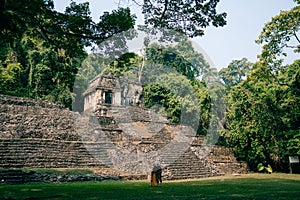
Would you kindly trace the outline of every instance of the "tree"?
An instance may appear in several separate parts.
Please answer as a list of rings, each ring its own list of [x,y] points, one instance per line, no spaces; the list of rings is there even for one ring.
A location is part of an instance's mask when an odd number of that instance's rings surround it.
[[[170,46],[160,46],[156,43],[151,44],[146,50],[146,56],[147,62],[152,62],[156,64],[161,64],[165,67],[175,70],[179,73],[185,76],[191,80],[202,75],[206,73],[209,68],[209,65],[202,54],[196,51],[193,47],[191,41],[187,40],[184,40],[173,46],[169,45]]]
[[[198,79],[194,79],[192,82],[194,94],[196,96],[198,104],[197,110],[198,112],[198,118],[199,118],[197,134],[200,135],[206,135],[208,131],[208,129],[210,125],[210,121],[212,117],[211,114],[211,107],[212,99],[211,99],[209,90],[205,81],[201,81]]]
[[[129,52],[124,54],[123,54],[118,58],[111,63],[110,64],[105,70],[104,73],[108,74],[109,73],[110,73],[116,76],[120,76],[122,75],[132,79],[135,80],[139,77],[135,76],[137,75],[137,70],[141,64],[142,62],[142,58],[137,55],[136,53]]]
[[[186,35],[190,37],[202,36],[204,33],[203,29],[211,24],[217,27],[226,25],[226,13],[217,14],[216,7],[219,1],[220,0],[183,0],[185,1],[177,0],[145,0],[142,6],[142,10],[145,17],[145,23],[152,26],[156,28],[165,28],[175,30]]]
[[[156,109],[156,112],[167,116],[170,121],[174,123],[178,123],[180,122],[181,112],[181,107],[179,97],[172,92],[171,89],[160,84],[156,83],[148,83],[144,88],[143,95],[145,103],[145,106],[149,108]]]
[[[252,170],[257,170],[257,166],[261,163],[265,166],[271,165],[273,169],[284,171],[288,171],[287,158],[288,155],[299,155],[299,134],[300,128],[299,123],[300,117],[299,112],[300,103],[298,94],[299,90],[299,77],[300,69],[299,61],[295,61],[292,65],[288,66],[286,70],[281,71],[277,78],[282,80],[286,84],[282,85],[278,84],[269,71],[270,69],[261,64],[263,63],[257,63],[245,81],[234,87],[230,92],[228,100],[228,110],[227,115],[229,122],[227,135],[230,143],[234,149],[236,154],[242,159],[247,161]]]
[[[299,96],[299,66],[299,60],[295,60],[291,65],[283,65],[282,59],[286,54],[286,48],[293,48],[296,54],[299,52],[299,40],[298,36],[299,28],[299,5],[298,5],[289,11],[283,11],[277,16],[273,17],[271,21],[265,25],[257,42],[263,44],[262,52],[259,61],[255,63],[244,81],[234,84],[228,95],[228,104],[227,119],[225,135],[229,144],[233,147],[236,154],[239,158],[247,161],[251,169],[256,171],[260,169],[272,168],[278,171],[288,171],[288,155],[300,155],[300,146],[299,109],[300,105]],[[227,70],[221,73],[226,74]]]
[[[271,158],[272,153],[278,156],[276,145],[279,141],[280,135],[280,129],[282,124],[279,117],[278,98],[279,93],[276,85],[272,83],[272,80],[261,67],[258,66],[252,71],[247,80],[236,86],[230,92],[228,100],[228,110],[227,115],[229,122],[229,133],[230,143],[233,147],[237,155],[242,159],[247,161],[251,169],[255,170],[259,163],[267,164],[271,164],[272,159]]]
[[[63,14],[54,10],[53,0],[14,1],[8,0],[1,1],[0,10],[1,19],[0,26],[0,36],[1,52],[0,71],[1,75],[0,85],[2,86],[1,93],[31,97],[41,99],[45,99],[62,104],[70,108],[73,96],[73,86],[76,74],[87,54],[84,49],[85,46],[89,46],[93,43],[99,43],[115,34],[134,27],[135,16],[131,15],[129,8],[120,8],[111,13],[105,12],[100,18],[100,22],[96,24],[91,19],[88,3],[77,4],[73,1]],[[17,68],[11,66],[18,66],[20,73],[12,73]],[[13,59],[8,59],[10,54],[14,55]]]
[[[56,47],[65,49],[66,51],[70,50],[74,50],[73,54],[79,51],[83,51],[82,46],[88,46],[93,42],[100,42],[108,38],[117,33],[133,28],[135,20],[135,16],[130,14],[129,8],[120,8],[117,10],[112,11],[112,13],[105,12],[100,18],[100,20],[97,24],[93,22],[90,16],[89,3],[79,3],[71,2],[70,6],[66,8],[65,12],[61,13],[54,10],[54,4],[52,0],[34,0],[29,2],[20,0],[15,1],[8,0],[2,1],[2,5],[0,8],[0,14],[3,19],[0,26],[1,30],[0,34],[1,38],[5,38],[11,41],[12,38],[18,37],[22,37],[23,33],[30,29],[31,29],[34,34],[40,36],[50,44],[55,45]],[[77,46],[79,43],[81,46]]]
[[[204,82],[199,80],[209,71],[209,65],[204,58],[202,54],[196,51],[193,47],[191,42],[187,40],[183,40],[174,45],[169,45],[165,46],[154,43],[148,46],[146,50],[146,60],[143,74],[142,83],[146,86],[145,97],[145,105],[149,107],[153,106],[153,102],[161,105],[172,122],[192,126],[198,134],[206,135],[208,129],[210,117],[210,105],[211,101],[207,86]],[[153,91],[148,87],[161,88],[162,92],[159,96],[157,90]]]
[[[103,41],[117,34],[134,27],[135,20],[135,16],[131,14],[129,8],[119,8],[111,12],[105,12],[100,18],[99,23],[93,22],[90,16],[89,3],[76,3],[72,1],[63,14],[54,10],[54,4],[53,0],[34,0],[30,1],[16,0],[6,0],[0,2],[0,15],[1,19],[0,24],[0,76],[1,93],[25,96],[49,100],[64,104],[65,106],[69,107],[72,100],[73,82],[82,62],[87,55],[83,48],[95,44],[103,44]],[[155,1],[147,0],[141,5],[145,18],[146,24],[153,27],[170,28],[192,37],[202,35],[203,29],[211,24],[215,26],[222,26],[226,24],[225,19],[226,13],[217,14],[216,10],[217,0],[203,1]],[[107,49],[125,47],[121,44],[107,44],[110,45]],[[199,73],[195,69],[189,76],[191,77]],[[14,54],[14,60],[8,60],[9,54]],[[188,70],[181,68],[180,70],[188,72]]]
[[[282,113],[282,119],[285,125],[283,131],[286,137],[286,140],[284,140],[282,146],[283,146],[285,155],[300,155],[300,127],[299,123],[300,119],[300,112],[299,114],[300,106],[300,60],[297,60],[284,71],[284,72],[279,75],[279,79],[284,79],[288,86],[283,86],[282,99],[281,107]]]
[[[252,65],[247,59],[248,58],[243,58],[240,60],[234,60],[229,64],[227,68],[224,68],[219,71],[219,75],[222,80],[224,83],[227,90],[229,90],[234,86],[238,84],[245,79],[247,74],[250,70]]]
[[[256,42],[260,44],[264,44],[262,52],[260,56],[260,60],[264,61],[264,62],[272,67],[272,70],[277,70],[282,67],[282,56],[287,56],[287,49],[293,49],[295,53],[300,53],[300,39],[299,35],[300,21],[300,6],[298,5],[292,9],[288,11],[281,11],[280,14],[272,18],[272,20],[265,25],[260,35],[258,40]]]

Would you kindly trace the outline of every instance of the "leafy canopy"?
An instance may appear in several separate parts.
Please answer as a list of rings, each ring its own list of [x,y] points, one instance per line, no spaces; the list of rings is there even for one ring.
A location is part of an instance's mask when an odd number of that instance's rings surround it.
[[[300,118],[299,110],[300,106],[299,91],[300,63],[298,59],[289,65],[283,65],[283,57],[287,55],[287,49],[293,49],[295,53],[299,53],[299,45],[300,7],[298,5],[291,10],[282,12],[265,25],[257,42],[264,45],[262,51],[259,61],[255,63],[244,81],[231,85],[232,81],[227,78],[228,69],[221,71],[221,75],[225,75],[225,83],[229,84],[231,89],[228,95],[228,103],[227,120],[225,135],[230,145],[233,147],[236,154],[239,158],[247,161],[251,170],[267,170],[274,169],[278,171],[288,171],[288,156],[293,155],[300,155],[300,128],[299,124]]]
[[[261,54],[260,59],[271,66],[274,71],[281,67],[283,57],[288,55],[287,49],[292,49],[296,53],[300,53],[300,38],[299,34],[300,22],[300,6],[298,5],[292,9],[287,11],[281,11],[280,14],[272,18],[272,20],[265,25],[256,43],[263,44],[263,49]]]
[[[201,36],[204,35],[204,29],[212,24],[213,26],[217,27],[226,25],[226,13],[217,13],[216,8],[219,0],[145,0],[142,6],[142,10],[145,17],[145,23],[154,27],[159,28],[163,28],[172,29],[191,37]]]
[[[0,92],[6,94],[31,97],[41,99],[45,99],[71,107],[73,96],[73,86],[75,78],[83,60],[86,58],[87,54],[84,48],[94,43],[99,43],[117,33],[133,28],[135,21],[135,16],[131,14],[129,8],[120,8],[109,13],[105,12],[100,18],[99,23],[93,22],[90,16],[89,3],[81,3],[77,4],[73,2],[66,8],[64,13],[57,12],[54,8],[54,4],[52,0],[38,0],[28,1],[18,0],[14,1],[10,0],[0,1],[0,44],[1,48],[0,55]]]

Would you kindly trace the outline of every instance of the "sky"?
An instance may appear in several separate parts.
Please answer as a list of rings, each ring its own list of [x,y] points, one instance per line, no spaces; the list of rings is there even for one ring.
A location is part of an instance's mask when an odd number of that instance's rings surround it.
[[[234,60],[238,60],[246,57],[249,61],[254,62],[257,60],[257,55],[261,53],[262,46],[255,43],[255,41],[258,37],[265,23],[269,22],[274,16],[279,14],[283,10],[289,10],[297,4],[292,0],[221,0],[217,7],[218,12],[227,12],[227,25],[223,27],[208,27],[205,31],[205,35],[201,37],[193,38],[193,41],[203,49],[211,64],[218,69],[226,67]],[[110,11],[117,8],[119,0],[73,0],[76,2],[84,2],[88,1],[90,4],[91,15],[94,21],[99,22],[99,16],[103,14],[104,11]],[[55,8],[59,11],[63,12],[66,6],[68,6],[71,0],[54,0]],[[138,16],[136,24],[143,24],[143,17],[137,6],[131,6],[132,12]],[[288,63],[296,58],[291,57],[285,62]]]

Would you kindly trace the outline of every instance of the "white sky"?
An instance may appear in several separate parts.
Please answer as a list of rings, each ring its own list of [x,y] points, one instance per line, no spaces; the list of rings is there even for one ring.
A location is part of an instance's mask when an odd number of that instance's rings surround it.
[[[251,61],[255,63],[257,55],[261,53],[261,46],[256,44],[255,41],[258,37],[265,23],[271,20],[272,17],[279,14],[281,10],[289,10],[297,4],[292,0],[221,0],[218,6],[218,11],[227,13],[227,25],[219,28],[212,27],[206,28],[204,36],[193,39],[206,53],[217,68],[220,69],[227,66],[233,60],[245,57]],[[110,11],[117,8],[119,0],[75,0],[75,2],[84,2],[88,1],[90,4],[90,9],[92,13],[93,20],[97,22],[100,15],[102,15],[104,11]],[[68,6],[71,0],[54,0],[55,8],[60,11],[64,11],[65,7]],[[136,24],[143,24],[143,17],[140,13],[138,7],[132,7],[132,12],[136,13],[138,18]],[[294,55],[287,60],[287,64],[293,60],[296,59],[296,55]]]

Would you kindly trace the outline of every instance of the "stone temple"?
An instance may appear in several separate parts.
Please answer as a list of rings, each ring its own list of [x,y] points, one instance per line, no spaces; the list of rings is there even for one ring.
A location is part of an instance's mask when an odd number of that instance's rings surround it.
[[[84,99],[84,112],[97,112],[102,116],[106,115],[107,108],[114,106],[137,106],[141,105],[142,99],[141,101],[142,89],[143,91],[142,85],[133,81],[123,78],[116,77],[110,74],[108,75],[100,74],[90,81],[87,90],[83,93]]]
[[[84,94],[84,112],[81,114],[73,112],[58,105],[47,102],[4,95],[0,95],[0,168],[107,168],[133,174],[148,175],[154,165],[160,165],[163,169],[163,179],[174,179],[197,178],[215,176],[231,173],[246,173],[247,167],[245,163],[236,160],[231,149],[229,148],[206,144],[205,137],[197,137],[191,128],[170,123],[168,119],[143,106],[142,95],[142,86],[134,82],[109,75],[97,75],[90,83]]]

